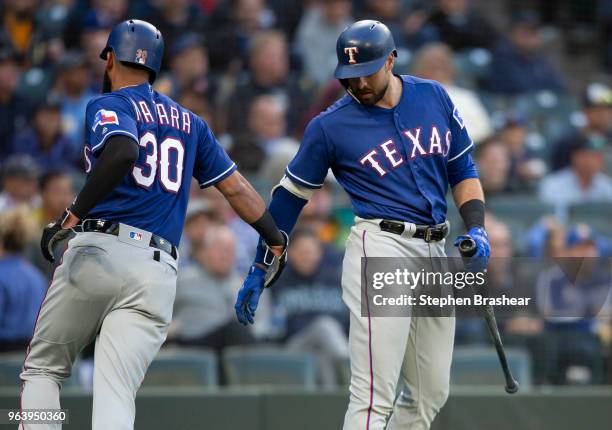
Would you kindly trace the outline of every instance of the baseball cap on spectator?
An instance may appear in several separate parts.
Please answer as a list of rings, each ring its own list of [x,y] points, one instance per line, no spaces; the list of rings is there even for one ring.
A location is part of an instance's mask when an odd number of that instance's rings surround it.
[[[584,97],[584,105],[587,107],[600,107],[598,106],[607,107],[612,107],[612,89],[608,86],[602,83],[594,82],[589,84],[585,90]]]
[[[58,73],[64,71],[73,69],[87,65],[86,64],[86,60],[84,56],[80,52],[76,51],[67,51],[62,57],[57,66]]]
[[[590,134],[586,136],[579,136],[572,146],[570,154],[583,150],[590,151],[595,151],[599,152],[604,150],[606,146],[606,140],[602,137],[596,134]]]
[[[519,26],[535,28],[538,28],[540,24],[540,20],[538,14],[530,10],[519,10],[512,13],[511,18],[510,24],[512,28]]]
[[[204,39],[201,35],[194,33],[189,33],[182,36],[174,43],[172,45],[169,53],[170,57],[174,57],[179,54],[186,50],[196,46],[200,47],[204,47]]]
[[[27,155],[20,155],[22,154],[9,157],[5,162],[2,171],[2,178],[20,178],[32,180],[37,180],[40,172],[39,166],[31,156]]]
[[[202,214],[215,214],[215,209],[211,203],[208,200],[199,198],[201,199],[191,199],[188,205],[186,215],[186,221],[188,221],[195,216]]]

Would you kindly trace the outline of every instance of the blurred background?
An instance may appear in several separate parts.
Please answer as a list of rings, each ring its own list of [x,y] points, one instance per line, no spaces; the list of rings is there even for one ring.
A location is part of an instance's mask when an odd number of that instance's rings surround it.
[[[440,81],[457,105],[476,144],[475,157],[487,198],[487,226],[494,256],[501,261],[514,257],[610,257],[612,232],[612,0],[157,0],[143,1],[111,0],[4,0],[0,9],[0,407],[17,407],[18,374],[53,267],[44,261],[37,246],[43,226],[60,216],[84,182],[83,138],[85,106],[101,89],[105,62],[98,58],[113,24],[128,18],[144,19],[159,27],[166,41],[165,60],[155,87],[206,120],[241,171],[266,199],[295,153],[306,123],[344,93],[333,76],[336,38],[347,25],[357,19],[378,19],[390,27],[399,51],[395,71]],[[236,216],[217,190],[193,187],[183,237],[174,318],[166,344],[148,373],[138,398],[137,428],[317,429],[340,428],[348,397],[348,315],[341,299],[340,274],[345,239],[354,217],[347,197],[331,176],[304,209],[289,249],[289,267],[275,287],[263,295],[256,326],[249,330],[236,323],[233,307],[235,295],[252,260],[258,235]],[[512,365],[524,390],[514,398],[504,394],[496,357],[481,319],[458,320],[451,397],[435,424],[435,429],[486,429],[607,428],[612,420],[612,325],[609,318],[594,317],[589,299],[564,294],[563,282],[550,275],[536,280],[544,292],[566,298],[554,303],[584,317],[568,320],[519,315],[499,322]],[[72,429],[89,426],[93,347],[87,347],[64,386],[64,406],[71,408]],[[496,263],[491,274],[503,287],[517,282],[507,265]],[[451,238],[464,227],[450,198]],[[586,283],[611,288],[609,270],[604,277]],[[558,406],[571,401],[571,411]]]

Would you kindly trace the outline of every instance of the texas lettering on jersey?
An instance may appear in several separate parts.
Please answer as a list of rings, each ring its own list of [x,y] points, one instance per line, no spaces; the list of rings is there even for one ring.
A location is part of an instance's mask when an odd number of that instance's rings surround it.
[[[408,158],[413,159],[419,156],[424,156],[439,155],[443,157],[447,157],[450,150],[452,136],[450,130],[445,130],[443,143],[438,128],[435,124],[431,129],[428,138],[421,140],[422,128],[417,128],[412,130],[402,131],[411,143],[412,147],[408,152],[409,154]],[[380,158],[381,152],[387,160],[389,165],[393,170],[405,162],[404,158],[397,149],[394,141],[389,139],[371,150],[362,158],[359,161],[362,165],[372,167],[381,178],[389,172],[381,166]]]
[[[309,188],[320,188],[330,167],[338,183],[349,193],[355,215],[364,218],[384,218],[423,224],[438,224],[446,219],[446,194],[448,189],[465,179],[479,177],[470,154],[474,145],[455,106],[439,83],[405,75],[400,77],[403,88],[399,103],[392,109],[361,105],[348,94],[311,121],[307,127],[297,155],[287,166],[286,176],[297,184]]]

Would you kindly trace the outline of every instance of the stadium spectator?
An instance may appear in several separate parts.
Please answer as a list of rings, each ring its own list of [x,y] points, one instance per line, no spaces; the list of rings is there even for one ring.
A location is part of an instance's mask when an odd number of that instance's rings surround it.
[[[283,341],[290,350],[315,354],[319,357],[321,383],[325,386],[332,386],[336,384],[335,367],[338,361],[348,357],[348,340],[346,332],[348,321],[348,313],[342,300],[340,282],[341,258],[339,254],[323,246],[316,233],[310,230],[300,229],[293,232],[288,252],[289,256],[288,266],[272,291],[272,319],[283,326],[284,332]]]
[[[148,21],[157,27],[164,37],[165,46],[173,48],[172,50],[166,50],[162,64],[166,68],[174,57],[173,50],[176,43],[187,34],[193,33],[195,34],[204,32],[205,26],[205,18],[201,10],[196,3],[190,0],[159,0],[153,3],[155,8]]]
[[[481,143],[476,149],[474,156],[475,162],[478,168],[480,179],[486,195],[489,195],[509,191],[510,185],[510,169],[511,165],[510,152],[507,146],[500,140],[494,137]]]
[[[27,154],[44,170],[56,170],[63,169],[69,171],[73,171],[81,164],[82,150],[78,148],[62,132],[60,106],[57,99],[51,98],[36,108],[31,127],[26,127],[13,138],[9,154]]]
[[[542,40],[540,36],[539,19],[532,13],[524,11],[516,13],[513,17],[508,40],[502,40],[493,51],[490,71],[487,83],[488,89],[496,93],[511,94],[519,94],[543,90],[548,90],[556,92],[563,92],[565,86],[559,73],[550,61],[543,47]]]
[[[100,61],[100,53],[105,46],[111,29],[103,26],[101,26],[97,23],[93,23],[84,28],[80,38],[80,48],[84,55],[87,67],[91,74],[90,81],[92,91],[97,94],[101,92],[104,73],[106,65],[104,61]]]
[[[167,337],[182,345],[211,347],[220,352],[225,347],[252,343],[254,339],[250,331],[243,328],[236,320],[232,312],[235,296],[242,283],[242,279],[234,269],[236,240],[231,230],[223,225],[209,231],[201,244],[192,241],[194,248],[192,252],[194,263],[181,269],[178,277],[176,298],[174,306],[174,317]]]
[[[602,83],[596,82],[592,82],[586,86],[583,98],[583,107],[582,111],[584,120],[583,126],[564,138],[555,143],[552,160],[552,170],[558,170],[566,167],[570,164],[569,153],[574,142],[582,137],[591,135],[598,136],[607,141],[609,146],[612,144],[612,89],[608,86]]]
[[[604,172],[604,158],[603,151],[606,143],[600,138],[589,136],[577,140],[574,144],[570,153],[570,166],[547,176],[541,181],[539,192],[541,200],[556,206],[557,215],[563,219],[567,215],[566,211],[569,205],[589,201],[612,201],[612,178]]]
[[[269,8],[264,0],[230,0],[220,4],[209,19],[210,25],[205,33],[210,51],[211,70],[217,73],[226,73],[235,74],[247,65],[253,42],[253,37],[260,31],[272,28],[276,21],[275,13]]]
[[[519,114],[512,112],[507,112],[497,132],[497,138],[503,142],[509,149],[511,161],[509,181],[513,190],[530,190],[538,180],[539,180],[547,173],[548,169],[546,161],[542,155],[532,150],[526,142],[529,136],[525,118]]]
[[[33,232],[32,221],[28,215],[28,208],[21,206],[5,212],[0,211],[0,352],[13,351],[23,351],[27,345],[32,335],[39,307],[43,299],[47,286],[45,279],[39,271],[22,257],[22,253]]]
[[[460,112],[471,138],[478,143],[490,136],[493,130],[488,113],[474,92],[468,89],[460,87],[454,83],[457,73],[453,60],[453,54],[449,46],[442,43],[433,43],[424,46],[416,53],[413,63],[413,74],[426,79],[436,80],[443,85],[453,102]]]
[[[179,248],[179,252],[181,256],[179,263],[182,265],[190,264],[193,260],[191,253],[192,249],[200,249],[209,231],[222,225],[219,215],[215,211],[212,205],[208,200],[200,198],[194,198],[189,201],[187,209],[184,229]]]
[[[436,8],[426,22],[426,26],[434,27],[438,40],[448,45],[455,51],[460,51],[467,48],[485,47],[491,47],[497,39],[497,34],[488,22],[470,8],[470,0],[437,0]]]
[[[96,94],[91,90],[92,84],[90,71],[87,67],[86,59],[79,51],[73,51],[65,54],[58,66],[57,76],[53,90],[53,94],[59,101],[61,105],[61,112],[62,130],[75,152],[81,154],[83,149],[84,141],[84,130],[83,125],[85,118],[85,112],[87,104]]]
[[[290,72],[289,67],[287,42],[285,36],[277,31],[264,31],[257,34],[253,39],[251,46],[249,60],[250,71],[238,81],[236,89],[229,97],[229,111],[227,127],[230,133],[239,132],[247,128],[248,110],[252,102],[257,96],[266,94],[276,97],[282,105],[287,117],[288,132],[292,135],[296,133],[300,117],[306,110],[309,103],[308,88],[308,81]]]
[[[555,384],[597,384],[603,382],[603,348],[597,333],[597,323],[593,318],[600,310],[608,294],[611,280],[608,262],[601,259],[596,259],[599,255],[592,230],[585,225],[575,225],[565,234],[564,243],[555,245],[555,255],[567,257],[540,274],[537,283],[537,305],[540,311],[545,317],[545,360],[548,369],[547,382]],[[585,261],[583,257],[591,257]]]
[[[21,61],[25,60],[31,52],[37,28],[35,20],[35,13],[37,5],[37,0],[22,0],[18,1],[9,1],[3,2],[2,21],[2,30],[7,36]]]
[[[275,97],[271,95],[261,95],[254,98],[248,112],[248,128],[242,133],[236,133],[234,141],[229,153],[231,157],[237,164],[242,172],[255,173],[261,171],[263,161],[274,157],[279,147],[287,144],[294,149],[294,154],[297,150],[298,144],[286,135],[286,115],[285,106]]]
[[[35,265],[45,276],[47,280],[51,280],[54,270],[60,263],[62,255],[68,243],[63,243],[55,250],[56,262],[51,264],[44,258],[40,250],[40,238],[44,227],[51,222],[55,221],[72,202],[74,199],[74,186],[72,177],[62,170],[51,170],[41,176],[40,183],[40,196],[41,202],[40,206],[31,210],[30,216],[35,225],[35,233],[26,250],[26,254],[29,261]]]
[[[351,16],[352,4],[350,0],[324,0],[311,6],[304,12],[297,31],[295,43],[297,49],[301,55],[303,62],[303,70],[312,80],[321,85],[333,78],[333,73],[337,63],[336,50],[336,40],[338,36],[353,20]]]
[[[31,108],[29,100],[22,94],[17,91],[21,71],[16,58],[15,54],[10,46],[4,45],[0,45],[0,163],[8,154],[8,147],[16,131],[25,126],[28,122]]]
[[[8,158],[4,164],[2,170],[2,191],[0,194],[0,212],[10,209],[20,204],[24,204],[32,208],[37,207],[39,203],[37,181],[38,181],[39,169],[34,160],[30,157],[26,155],[15,155]]]
[[[204,96],[210,88],[210,83],[207,76],[209,67],[207,50],[204,44],[203,38],[197,34],[191,33],[178,38],[170,51],[170,69],[169,73],[163,75],[156,82],[155,89],[174,98],[178,98],[187,90],[193,91],[200,96]]]

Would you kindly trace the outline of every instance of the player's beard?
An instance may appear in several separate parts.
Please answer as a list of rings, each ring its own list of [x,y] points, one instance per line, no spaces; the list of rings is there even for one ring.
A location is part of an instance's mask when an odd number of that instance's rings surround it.
[[[351,90],[354,96],[360,103],[364,105],[371,106],[376,105],[385,95],[388,89],[389,85],[389,79],[383,89],[377,92],[371,91],[373,90],[368,90],[364,92],[359,91]]]
[[[112,84],[110,78],[108,74],[108,71],[105,71],[104,73],[102,91],[104,93],[110,93],[112,90]]]

